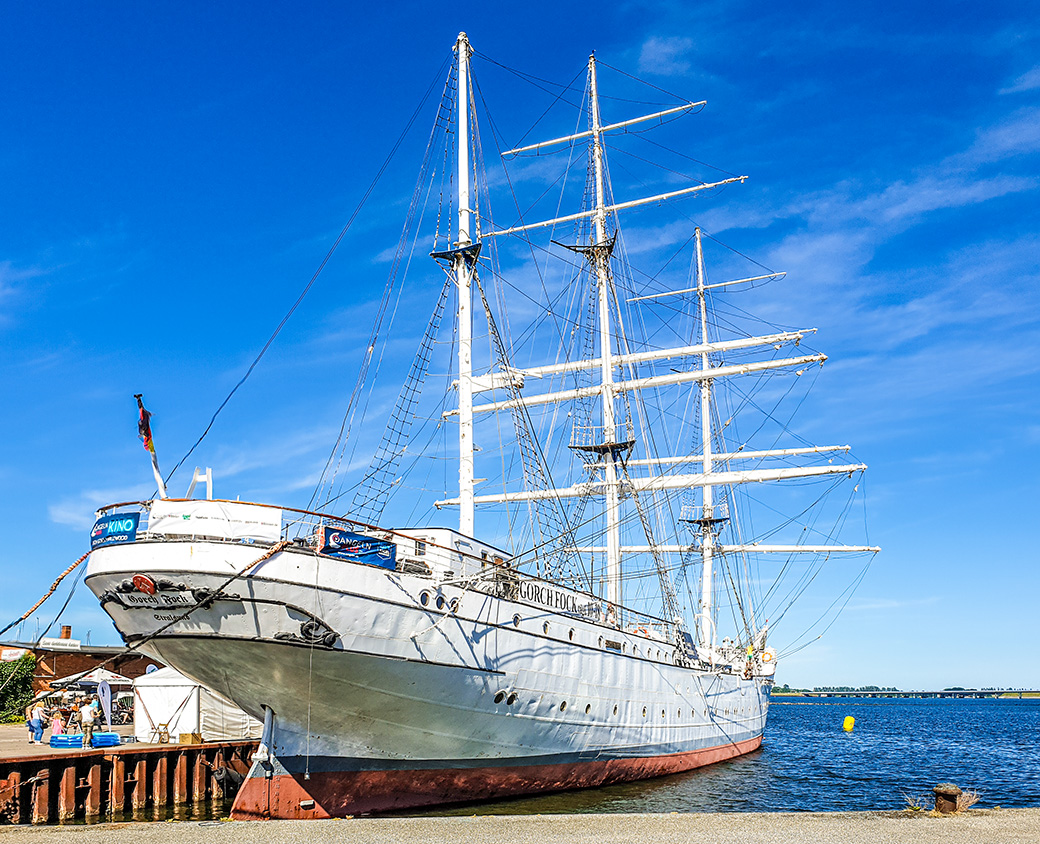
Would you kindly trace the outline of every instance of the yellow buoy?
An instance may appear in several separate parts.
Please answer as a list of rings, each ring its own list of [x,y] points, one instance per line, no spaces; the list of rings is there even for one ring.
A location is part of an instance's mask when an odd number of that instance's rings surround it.
[[[855,718],[851,716],[845,716],[843,723],[843,730],[847,732],[852,732],[854,727],[855,722]]]

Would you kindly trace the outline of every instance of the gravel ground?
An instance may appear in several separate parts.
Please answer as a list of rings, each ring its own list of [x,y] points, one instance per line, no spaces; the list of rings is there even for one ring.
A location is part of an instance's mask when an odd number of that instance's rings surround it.
[[[272,844],[294,844],[306,842],[365,844],[580,844],[692,844],[911,844],[1035,844],[1040,841],[1040,809],[973,810],[953,817],[910,812],[714,814],[475,816],[467,817],[355,819],[319,821],[131,823],[52,827],[0,827],[0,840],[30,844]]]

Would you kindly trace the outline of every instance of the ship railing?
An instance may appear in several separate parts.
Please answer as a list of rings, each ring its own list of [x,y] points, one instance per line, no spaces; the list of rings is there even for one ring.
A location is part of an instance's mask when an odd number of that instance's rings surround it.
[[[584,618],[631,634],[666,640],[673,638],[674,626],[661,618],[632,608],[613,605],[607,600],[557,580],[550,580],[522,570],[507,558],[484,558],[459,549],[439,545],[428,538],[422,541],[429,551],[438,551],[457,560],[455,571],[447,573],[459,584],[467,584],[471,588],[541,607],[547,612]],[[137,514],[137,532],[123,542],[189,542],[201,540],[238,545],[270,546],[281,540],[320,554],[318,544],[321,528],[343,530],[370,538],[392,542],[398,546],[397,569],[433,578],[445,575],[415,566],[413,555],[404,551],[415,546],[415,536],[340,516],[314,511],[248,502],[201,499],[164,499],[164,509],[182,503],[193,508],[224,505],[280,511],[280,529],[278,535],[217,535],[191,532],[165,533],[150,530],[152,505],[158,499],[109,504],[97,510],[98,524],[108,517]]]

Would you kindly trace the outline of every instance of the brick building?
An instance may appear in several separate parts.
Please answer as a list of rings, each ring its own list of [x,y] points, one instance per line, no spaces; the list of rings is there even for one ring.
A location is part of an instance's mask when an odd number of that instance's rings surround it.
[[[33,653],[37,659],[33,685],[34,694],[50,689],[51,682],[77,673],[89,671],[103,662],[105,668],[133,680],[144,674],[150,666],[163,667],[162,663],[151,657],[135,652],[126,652],[123,646],[96,646],[82,643],[71,637],[71,627],[62,627],[61,636],[57,639],[42,638],[39,644],[14,642],[0,644],[0,655],[5,661],[15,659],[27,652]]]

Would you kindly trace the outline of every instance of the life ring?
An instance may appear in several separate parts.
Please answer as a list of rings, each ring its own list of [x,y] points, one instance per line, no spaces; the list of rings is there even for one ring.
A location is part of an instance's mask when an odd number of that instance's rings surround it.
[[[636,627],[633,632],[640,634],[645,637],[649,639],[649,633],[646,627]]]

